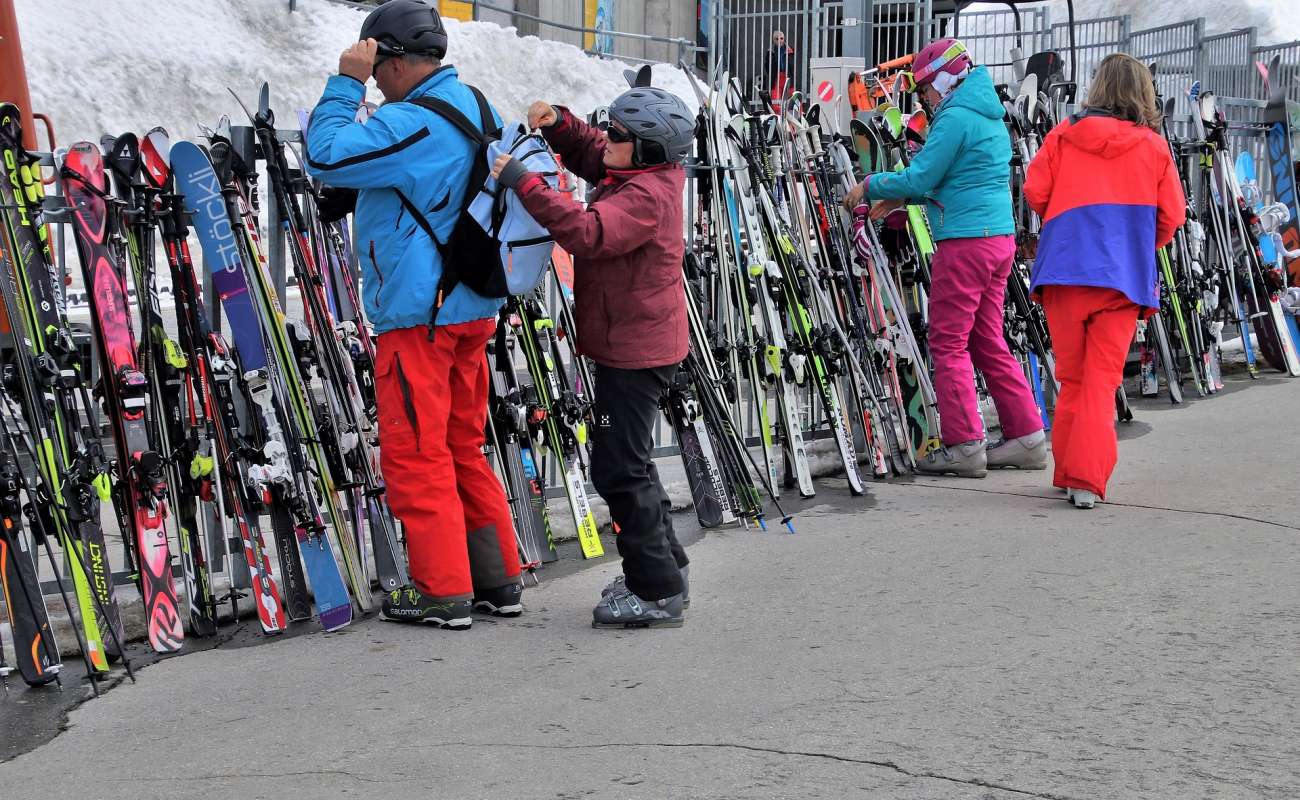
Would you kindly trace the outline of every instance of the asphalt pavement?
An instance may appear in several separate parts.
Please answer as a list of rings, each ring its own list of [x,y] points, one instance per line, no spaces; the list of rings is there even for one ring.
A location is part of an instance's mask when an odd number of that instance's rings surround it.
[[[1234,378],[1231,392],[1176,408],[1161,399],[1137,403],[1137,422],[1122,429],[1121,458],[1108,502],[1089,512],[1072,509],[1041,472],[995,472],[983,480],[920,478],[869,484],[866,496],[851,498],[843,480],[822,479],[815,499],[797,504],[796,533],[712,530],[690,547],[693,606],[682,629],[610,631],[590,629],[590,608],[619,565],[613,558],[558,569],[525,593],[526,614],[514,621],[477,618],[471,632],[451,633],[366,620],[339,632],[225,646],[163,661],[71,712],[54,739],[0,765],[0,797],[38,786],[41,798],[507,798],[1296,798],[1300,792],[1300,530],[1295,514],[1300,458],[1294,440],[1300,381]],[[0,719],[17,720],[15,692],[0,702]]]

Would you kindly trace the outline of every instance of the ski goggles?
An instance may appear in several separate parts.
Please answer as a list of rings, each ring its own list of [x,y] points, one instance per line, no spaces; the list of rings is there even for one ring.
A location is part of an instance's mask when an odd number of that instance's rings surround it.
[[[609,141],[613,143],[625,143],[634,141],[635,136],[621,128],[613,125],[607,107],[598,107],[589,116],[589,124],[605,133]]]
[[[954,41],[942,54],[931,62],[914,67],[913,74],[913,81],[926,82],[932,79],[937,72],[949,63],[968,51],[960,41]]]

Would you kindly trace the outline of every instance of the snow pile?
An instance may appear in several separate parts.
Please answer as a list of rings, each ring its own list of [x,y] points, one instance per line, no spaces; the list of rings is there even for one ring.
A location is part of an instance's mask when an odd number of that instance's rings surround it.
[[[272,104],[285,128],[294,124],[296,108],[313,108],[328,76],[336,71],[338,54],[355,40],[365,13],[323,0],[300,0],[297,12],[290,14],[282,0],[111,0],[15,0],[34,108],[52,116],[61,144],[163,125],[177,138],[197,138],[199,124],[214,126],[222,114],[238,122],[241,112],[226,88],[234,89],[247,103],[254,103],[261,81],[270,82]],[[571,45],[518,36],[515,30],[490,23],[446,21],[450,37],[448,61],[457,67],[463,80],[478,85],[506,119],[519,118],[534,99],[545,99],[585,114],[625,90],[624,63],[593,58]],[[675,92],[694,107],[694,95],[683,73],[666,65],[655,67],[655,84]],[[383,100],[371,83],[371,101]]]

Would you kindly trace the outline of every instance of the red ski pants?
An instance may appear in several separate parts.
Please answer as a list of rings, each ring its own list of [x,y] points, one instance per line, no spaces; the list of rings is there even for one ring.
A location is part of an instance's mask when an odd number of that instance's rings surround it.
[[[1042,421],[1021,366],[1010,353],[1004,334],[1003,304],[1015,249],[1014,237],[1008,236],[941,240],[932,261],[929,338],[943,445],[953,445],[984,438],[985,434],[976,392],[974,368],[980,369],[996,406],[1004,438],[1018,438],[1042,429]]]
[[[460,324],[437,327],[434,341],[429,342],[427,327],[400,329],[381,334],[378,338],[376,376],[382,469],[390,507],[404,525],[412,583],[420,592],[440,600],[469,600],[475,591],[503,586],[519,579],[520,565],[511,516],[503,488],[483,453],[488,399],[489,371],[485,347],[495,330],[494,318]]]
[[[1055,466],[1053,482],[1056,487],[1084,489],[1104,498],[1107,483],[1117,462],[1117,441],[1114,425],[1116,391],[1122,381],[1126,356],[1135,334],[1139,307],[1118,291],[1106,288],[1075,286],[1043,286],[1043,301],[1056,358],[1056,376],[1061,385],[1053,422],[1052,445]]]

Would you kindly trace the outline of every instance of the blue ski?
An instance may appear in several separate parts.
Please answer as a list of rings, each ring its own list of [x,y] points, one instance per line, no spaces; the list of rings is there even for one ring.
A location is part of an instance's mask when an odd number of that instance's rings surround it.
[[[171,159],[178,193],[184,195],[216,289],[225,310],[250,396],[250,406],[260,409],[268,441],[268,462],[264,474],[268,483],[276,487],[276,501],[288,504],[295,522],[299,552],[311,586],[321,624],[328,631],[349,625],[353,614],[351,600],[310,491],[297,482],[306,471],[289,462],[301,460],[301,449],[295,437],[289,440],[280,423],[288,418],[277,390],[280,370],[268,351],[261,320],[250,292],[237,229],[232,223],[220,181],[207,154],[192,142],[179,142],[172,146]],[[304,523],[304,502],[314,523],[315,531]]]

